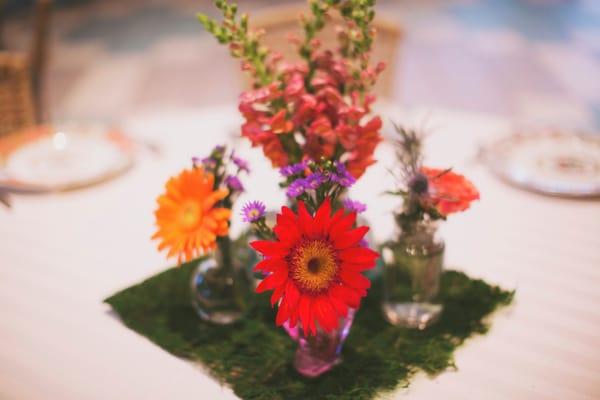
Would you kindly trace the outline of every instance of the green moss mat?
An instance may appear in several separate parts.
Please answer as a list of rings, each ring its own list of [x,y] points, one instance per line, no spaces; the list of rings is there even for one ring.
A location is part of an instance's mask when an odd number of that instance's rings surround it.
[[[197,316],[189,301],[189,280],[195,264],[187,264],[180,268],[171,269],[116,294],[106,300],[120,316],[126,325],[175,355],[200,362],[206,366],[216,378],[230,385],[238,396],[245,399],[370,399],[380,392],[394,389],[399,385],[407,386],[412,375],[420,370],[432,375],[453,367],[453,350],[471,335],[485,333],[488,327],[483,319],[498,307],[511,302],[513,294],[479,280],[474,280],[459,272],[445,271],[442,281],[442,294],[445,310],[437,324],[422,332],[393,327],[386,323],[382,317],[379,306],[381,291],[380,283],[376,281],[359,311],[343,352],[344,361],[330,372],[316,379],[303,378],[291,367],[296,345],[283,331],[274,326],[274,312],[270,306],[266,295],[257,296],[248,318],[231,326],[217,326],[201,321]]]

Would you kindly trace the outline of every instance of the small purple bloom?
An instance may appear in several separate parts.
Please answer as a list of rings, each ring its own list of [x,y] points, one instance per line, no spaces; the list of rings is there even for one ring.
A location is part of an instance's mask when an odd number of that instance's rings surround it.
[[[213,158],[209,157],[202,158],[196,157],[192,157],[192,161],[195,167],[196,166],[202,165],[205,169],[210,170],[214,169],[216,166],[216,162]]]
[[[338,161],[335,165],[336,165],[336,173],[331,176],[331,180],[346,188],[351,186],[357,181],[347,170],[344,164]]]
[[[344,208],[348,211],[352,212],[356,212],[358,214],[366,211],[367,207],[364,203],[346,198],[346,199],[342,200],[342,204]]]
[[[293,198],[297,197],[304,193],[307,188],[307,183],[306,179],[301,178],[294,181],[289,185],[287,189],[286,194],[288,197]]]
[[[233,176],[231,175],[226,177],[224,181],[227,186],[232,190],[234,191],[243,192],[244,188],[241,182],[237,176]]]
[[[250,174],[250,170],[249,165],[247,161],[237,156],[236,156],[234,152],[232,152],[231,155],[231,159],[236,166],[237,166],[240,171],[243,171]]]
[[[346,172],[346,174],[342,175],[337,174],[332,176],[331,180],[346,188],[351,187],[356,181],[355,179],[350,173]]]
[[[285,166],[280,169],[280,174],[285,177],[301,174],[305,171],[306,167],[308,166],[309,160],[304,160],[302,162]]]
[[[321,173],[319,172],[315,172],[307,177],[305,180],[305,189],[312,189],[316,190],[317,189],[326,181],[326,177]]]
[[[242,210],[243,221],[248,223],[252,223],[257,221],[265,216],[266,211],[266,207],[263,202],[257,201],[253,201],[246,203]]]
[[[347,171],[345,164],[339,161],[335,161],[336,170],[338,174],[345,174]]]

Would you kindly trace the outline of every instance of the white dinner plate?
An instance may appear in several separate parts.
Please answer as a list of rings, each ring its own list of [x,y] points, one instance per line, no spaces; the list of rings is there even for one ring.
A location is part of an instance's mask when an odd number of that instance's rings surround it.
[[[116,131],[107,131],[98,127],[78,125],[64,130],[51,130],[48,134],[38,135],[18,146],[5,154],[0,185],[23,191],[61,191],[77,189],[105,181],[117,176],[126,171],[133,165],[134,159],[131,141],[127,137]]]
[[[486,159],[493,172],[504,180],[519,187],[544,194],[569,197],[593,197],[600,196],[600,135],[580,134],[556,132],[544,132],[542,133],[513,135],[495,142],[486,149]]]

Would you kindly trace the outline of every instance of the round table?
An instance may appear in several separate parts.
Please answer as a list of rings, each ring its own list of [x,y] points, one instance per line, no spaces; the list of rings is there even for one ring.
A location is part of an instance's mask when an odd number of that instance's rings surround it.
[[[232,391],[213,380],[202,367],[175,357],[124,326],[102,299],[168,267],[172,263],[165,260],[151,240],[155,200],[167,178],[189,164],[193,155],[205,155],[216,143],[233,142],[250,161],[255,173],[244,182],[248,192],[236,203],[235,217],[244,201],[258,198],[274,209],[286,200],[277,188],[278,176],[259,152],[237,137],[240,119],[235,106],[202,110],[160,110],[130,118],[122,128],[141,140],[150,140],[162,146],[161,157],[141,156],[132,171],[117,179],[86,190],[52,195],[15,197],[12,210],[0,209],[0,399],[219,399],[236,398]],[[600,398],[600,260],[600,203],[544,197],[509,187],[493,178],[477,158],[478,146],[510,130],[509,122],[492,116],[439,110],[403,110],[389,106],[382,111],[384,118],[430,131],[425,144],[429,166],[450,167],[472,179],[481,191],[481,199],[468,212],[450,217],[440,230],[447,243],[446,265],[517,291],[514,305],[494,315],[490,333],[470,339],[455,353],[457,368],[432,379],[420,374],[407,389],[399,389],[390,397],[418,399],[596,399]],[[381,194],[394,186],[386,168],[394,165],[391,145],[383,144],[376,155],[381,162],[372,167],[352,190],[350,196],[368,203],[367,216],[376,239],[384,240],[395,232],[391,212],[400,200]],[[240,218],[234,219],[233,232],[241,230]],[[386,122],[384,134],[394,136],[390,124]]]

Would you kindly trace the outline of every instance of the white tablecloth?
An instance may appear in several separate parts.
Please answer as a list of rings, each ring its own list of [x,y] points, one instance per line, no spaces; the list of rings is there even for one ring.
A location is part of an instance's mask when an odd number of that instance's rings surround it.
[[[165,153],[159,158],[142,154],[136,167],[123,177],[88,190],[40,197],[16,197],[11,212],[0,208],[0,399],[235,399],[231,390],[216,384],[200,366],[176,358],[124,326],[101,300],[117,291],[165,269],[169,264],[151,241],[154,203],[166,178],[188,164],[191,155],[204,155],[215,144],[233,137],[239,117],[234,106],[201,111],[160,111],[134,117],[123,126],[131,134],[160,143]],[[447,244],[447,265],[517,290],[515,305],[494,315],[492,328],[488,335],[472,338],[456,352],[457,372],[450,371],[432,379],[419,375],[408,389],[400,389],[390,397],[418,399],[600,399],[600,203],[542,197],[517,190],[496,181],[475,158],[478,144],[509,130],[508,122],[489,116],[436,110],[405,112],[386,112],[386,117],[431,130],[426,149],[431,166],[451,166],[469,176],[481,190],[482,198],[469,212],[451,217],[441,230]],[[392,163],[390,147],[382,146],[377,154],[382,162],[371,169],[353,190],[354,197],[369,203],[368,216],[377,239],[387,238],[394,229],[389,212],[398,200],[379,196],[392,183],[384,168]],[[246,142],[237,140],[241,152],[250,158],[256,172],[246,183],[249,192],[240,200],[261,199],[273,208],[284,202],[284,195],[275,192],[277,173],[269,169],[259,150],[250,150]],[[236,220],[233,231],[239,231],[240,223]]]

